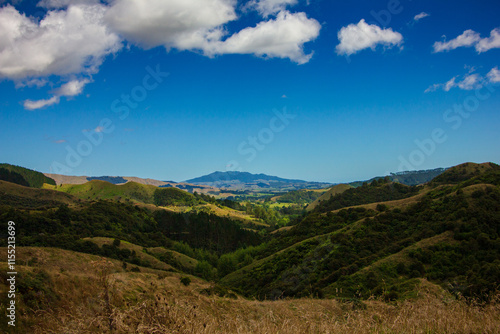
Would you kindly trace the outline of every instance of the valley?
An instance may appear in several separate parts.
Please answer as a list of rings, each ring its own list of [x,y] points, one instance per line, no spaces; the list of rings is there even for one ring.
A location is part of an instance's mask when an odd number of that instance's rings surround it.
[[[18,310],[24,330],[39,333],[68,331],[125,333],[154,331],[215,333],[240,331],[246,333],[284,330],[288,333],[319,332],[386,332],[393,328],[398,332],[411,332],[423,328],[437,332],[453,329],[459,333],[480,330],[493,333],[499,324],[498,285],[500,281],[500,165],[466,163],[444,170],[427,182],[411,185],[396,182],[388,175],[363,182],[268,193],[248,193],[222,197],[200,192],[135,182],[111,183],[100,177],[83,183],[62,184],[38,172],[9,165],[2,165],[0,185],[0,226],[6,232],[8,221],[15,221],[17,230]],[[447,322],[439,314],[471,314],[458,323]],[[1,262],[3,281],[8,262]]]

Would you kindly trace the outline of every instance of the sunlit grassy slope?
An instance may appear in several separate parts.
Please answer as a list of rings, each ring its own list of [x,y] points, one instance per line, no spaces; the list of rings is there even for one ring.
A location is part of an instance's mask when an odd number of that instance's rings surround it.
[[[339,184],[330,188],[317,199],[315,201],[308,205],[306,209],[309,211],[314,209],[321,201],[327,200],[332,196],[334,196],[343,192],[348,189],[352,188],[353,187],[347,184]]]
[[[18,249],[18,273],[17,322],[16,331],[9,330],[2,321],[1,330],[7,333],[120,333],[282,333],[298,334],[309,333],[497,333],[500,326],[500,303],[498,299],[487,305],[481,305],[456,299],[424,280],[417,281],[418,295],[413,299],[398,303],[388,304],[378,300],[358,301],[319,300],[306,298],[290,300],[268,301],[254,301],[241,298],[232,299],[209,295],[205,291],[214,291],[211,284],[191,276],[191,282],[187,287],[180,282],[181,274],[139,267],[137,273],[123,268],[121,262],[90,255],[57,249],[28,247]],[[6,262],[0,262],[2,279],[6,270]],[[6,304],[2,302],[0,308],[3,313]],[[34,286],[38,292],[32,293]]]

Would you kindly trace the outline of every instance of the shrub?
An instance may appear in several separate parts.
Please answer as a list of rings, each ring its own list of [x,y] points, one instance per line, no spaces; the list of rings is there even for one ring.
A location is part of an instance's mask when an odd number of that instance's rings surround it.
[[[181,276],[180,281],[184,286],[189,286],[191,282],[191,279],[188,277],[182,277]]]

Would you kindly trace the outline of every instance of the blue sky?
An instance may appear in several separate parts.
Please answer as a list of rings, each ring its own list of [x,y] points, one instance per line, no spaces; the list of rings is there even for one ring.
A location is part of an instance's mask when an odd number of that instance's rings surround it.
[[[446,167],[469,161],[499,163],[500,112],[500,3],[493,1],[393,1],[260,0],[246,1],[218,0],[119,0],[108,2],[93,0],[0,1],[0,161],[43,171],[73,175],[121,175],[180,181],[217,171],[237,170],[317,181],[340,182],[359,180],[402,170]]]

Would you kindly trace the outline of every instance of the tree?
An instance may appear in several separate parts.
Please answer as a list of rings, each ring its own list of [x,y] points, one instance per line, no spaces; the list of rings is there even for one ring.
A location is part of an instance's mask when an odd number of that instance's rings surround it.
[[[229,255],[224,255],[219,258],[217,269],[219,277],[223,277],[236,270],[237,269],[236,265],[236,261],[234,260],[233,256]]]

